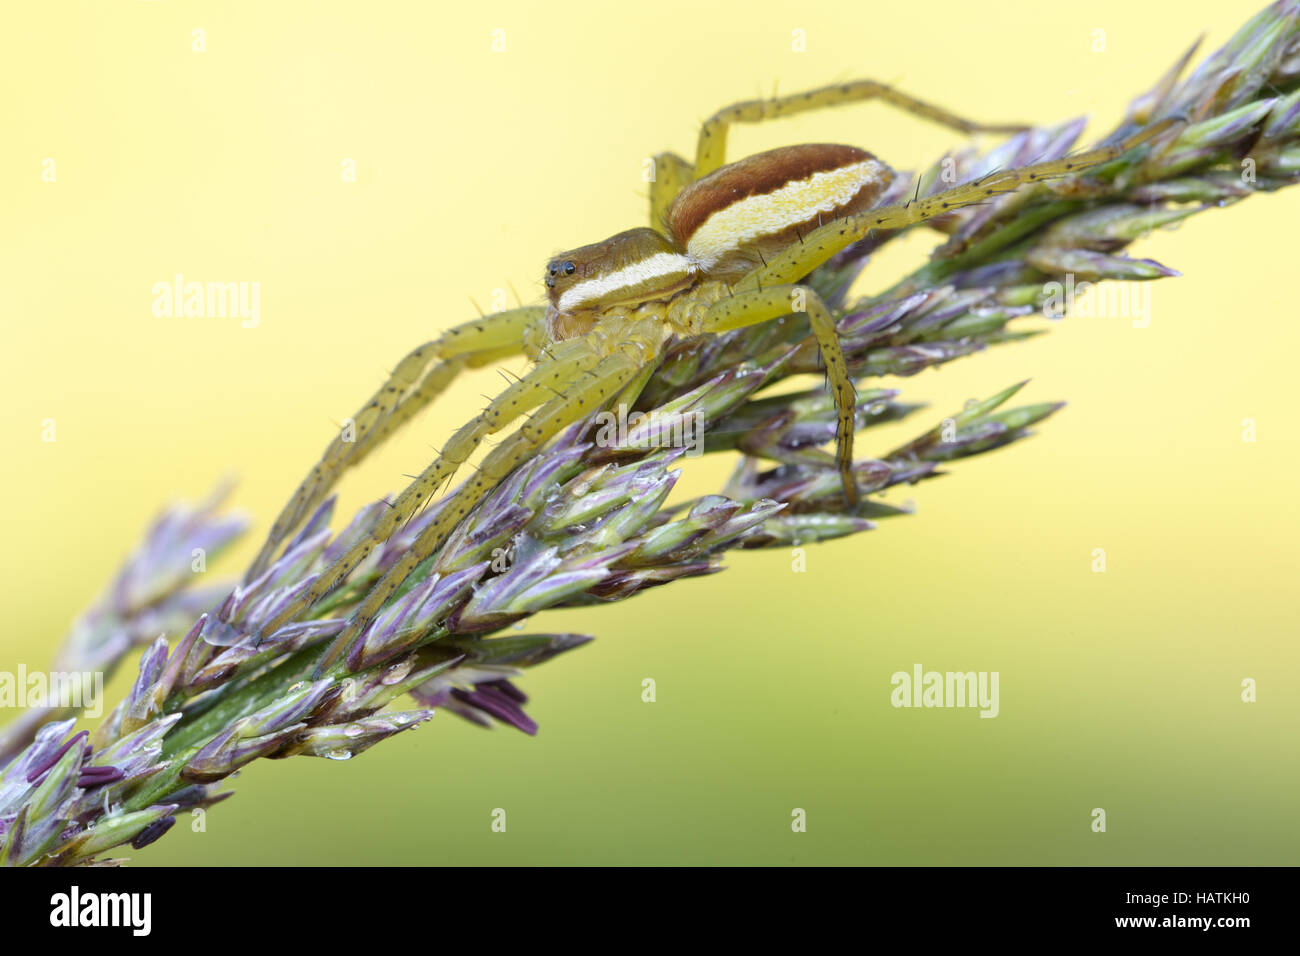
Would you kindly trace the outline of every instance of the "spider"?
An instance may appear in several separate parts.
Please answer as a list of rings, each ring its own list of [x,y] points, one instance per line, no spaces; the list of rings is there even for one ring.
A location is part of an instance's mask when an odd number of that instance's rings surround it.
[[[756,122],[873,98],[965,134],[1021,132],[1023,125],[976,123],[872,80],[861,80],[771,99],[740,102],[717,111],[701,127],[694,165],[671,152],[656,155],[651,190],[651,227],[634,228],[554,257],[544,269],[547,304],[507,310],[460,325],[405,355],[376,394],[353,416],[353,432],[336,437],[279,515],[249,573],[249,580],[266,570],[283,542],[325,498],[341,476],[445,390],[460,372],[523,353],[535,364],[452,436],[439,455],[395,500],[367,536],[333,562],[308,589],[254,635],[255,644],[304,613],[343,582],[366,556],[437,495],[483,440],[530,411],[525,423],[488,453],[473,476],[452,495],[407,551],[368,592],[316,669],[319,674],[336,662],[420,563],[441,547],[460,520],[515,468],[565,429],[618,399],[634,400],[668,343],[688,337],[713,335],[804,312],[816,339],[836,408],[836,457],[847,508],[859,502],[852,470],[855,394],[829,308],[802,280],[837,252],[874,232],[911,226],[1019,187],[1101,164],[1155,137],[1180,120],[1164,119],[1115,144],[1057,160],[1010,169],[899,205],[875,207],[895,177],[890,167],[867,151],[847,145],[807,144],[777,148],[724,164],[729,126]]]

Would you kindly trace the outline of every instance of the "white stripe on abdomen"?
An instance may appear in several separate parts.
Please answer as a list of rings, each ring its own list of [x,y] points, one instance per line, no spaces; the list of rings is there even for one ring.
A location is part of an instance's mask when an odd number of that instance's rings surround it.
[[[888,168],[873,158],[836,169],[818,172],[805,179],[786,184],[771,192],[742,199],[711,214],[689,238],[686,249],[690,257],[705,270],[740,247],[767,236],[777,235],[794,225],[814,219],[820,213],[828,213],[849,203],[865,186],[882,181],[889,176]]]

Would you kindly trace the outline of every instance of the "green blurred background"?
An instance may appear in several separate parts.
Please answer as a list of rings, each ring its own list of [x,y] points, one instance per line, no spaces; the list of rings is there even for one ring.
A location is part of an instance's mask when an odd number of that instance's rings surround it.
[[[1029,377],[1022,401],[1069,400],[1038,437],[888,499],[915,499],[919,511],[862,536],[810,548],[801,574],[787,551],[733,554],[725,574],[675,585],[608,608],[541,615],[530,630],[591,632],[599,639],[523,679],[541,734],[479,730],[447,714],[348,763],[300,759],[253,764],[198,834],[186,822],[133,860],[150,865],[456,863],[1286,864],[1297,860],[1297,503],[1295,244],[1299,189],[1206,214],[1135,247],[1186,274],[1153,285],[1151,326],[1093,317],[900,383],[904,398],[932,403],[909,423],[865,436],[862,453],[881,452],[977,398]],[[1257,9],[1254,4],[1004,3],[651,4],[49,3],[10,9],[0,47],[3,209],[0,373],[6,621],[0,667],[42,668],[72,618],[95,599],[161,503],[204,496],[224,475],[239,475],[236,504],[258,520],[253,534],[209,573],[235,575],[306,466],[400,354],[512,285],[533,301],[547,256],[644,221],[643,158],[665,147],[690,152],[699,120],[733,100],[868,75],[986,121],[1054,121],[1086,112],[1099,134],[1204,30],[1213,49]],[[958,144],[958,137],[875,104],[733,132],[732,155],[800,141],[852,141],[909,170]],[[497,384],[492,371],[466,382],[343,486],[343,513],[399,485]],[[1001,714],[891,708],[889,675],[918,663],[928,669],[1000,671]],[[196,280],[261,281],[262,323],[153,317],[151,286],[179,271]],[[938,240],[919,232],[879,261],[861,287],[881,288]],[[690,462],[679,491],[716,488],[731,462]],[[1240,701],[1242,679],[1258,681],[1258,703]],[[807,833],[790,832],[794,807],[808,811]],[[1092,808],[1107,810],[1107,833],[1091,832]],[[57,443],[39,440],[44,418],[57,420]],[[43,158],[57,160],[57,183],[41,182]],[[507,833],[489,829],[496,807],[508,811]],[[1106,549],[1107,573],[1092,573],[1093,548]],[[641,702],[646,677],[657,681],[657,703]]]

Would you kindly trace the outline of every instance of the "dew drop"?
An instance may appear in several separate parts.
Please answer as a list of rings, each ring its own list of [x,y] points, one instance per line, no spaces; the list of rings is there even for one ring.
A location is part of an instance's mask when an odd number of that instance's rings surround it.
[[[381,676],[380,683],[386,686],[391,686],[401,682],[410,672],[414,665],[414,661],[408,661],[398,664],[390,668]]]
[[[345,749],[336,749],[327,752],[325,755],[327,759],[339,761],[349,760],[353,756],[352,752]]]
[[[360,736],[364,733],[364,729],[360,724],[352,723],[347,726],[344,730],[344,735],[350,738],[355,738]]]

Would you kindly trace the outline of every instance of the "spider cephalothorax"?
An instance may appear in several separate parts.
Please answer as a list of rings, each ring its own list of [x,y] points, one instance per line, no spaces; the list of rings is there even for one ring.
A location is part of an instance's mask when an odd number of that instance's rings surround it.
[[[657,155],[651,190],[651,226],[634,228],[552,258],[543,272],[549,304],[517,308],[459,325],[408,354],[325,453],[278,518],[249,576],[264,571],[284,541],[326,497],[340,475],[445,390],[460,371],[523,353],[536,361],[532,371],[510,385],[444,445],[441,453],[394,501],[382,518],[267,624],[255,640],[274,634],[325,597],[404,521],[434,498],[487,437],[528,413],[525,423],[484,457],[473,476],[454,493],[357,607],[317,670],[331,668],[345,651],[353,661],[371,622],[419,564],[437,551],[464,517],[501,481],[563,429],[617,400],[631,403],[671,338],[717,334],[802,312],[818,345],[836,410],[836,455],[827,462],[838,470],[849,510],[859,502],[852,469],[855,393],[830,310],[803,280],[830,257],[873,232],[915,225],[1026,184],[1096,166],[1162,133],[1176,122],[1163,119],[1119,143],[1063,159],[1010,169],[898,205],[876,206],[894,177],[888,166],[857,147],[821,144],[783,147],[724,164],[728,127],[735,122],[754,122],[842,103],[876,98],[963,132],[1009,132],[1024,127],[979,125],[873,81],[858,81],[780,98],[742,102],[718,111],[701,128],[694,165],[670,152]]]

